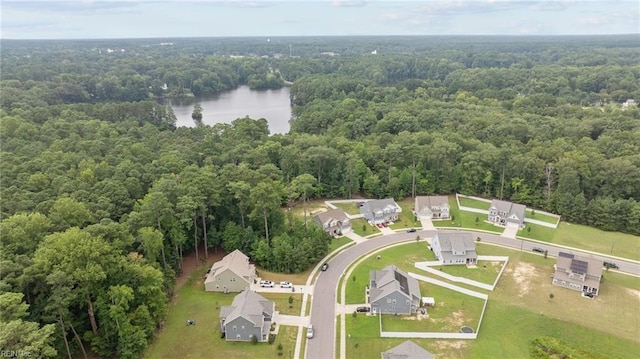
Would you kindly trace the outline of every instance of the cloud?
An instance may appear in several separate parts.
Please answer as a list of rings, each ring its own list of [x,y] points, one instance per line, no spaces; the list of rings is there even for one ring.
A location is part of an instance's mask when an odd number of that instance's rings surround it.
[[[332,7],[361,7],[367,5],[367,1],[357,0],[334,0],[330,3]]]
[[[560,1],[540,1],[533,4],[529,7],[533,10],[540,11],[562,11],[566,9],[566,4]]]
[[[133,12],[140,2],[130,1],[50,1],[30,1],[4,0],[2,3],[3,10],[33,11],[50,13],[71,14],[87,14],[94,13],[105,14]]]

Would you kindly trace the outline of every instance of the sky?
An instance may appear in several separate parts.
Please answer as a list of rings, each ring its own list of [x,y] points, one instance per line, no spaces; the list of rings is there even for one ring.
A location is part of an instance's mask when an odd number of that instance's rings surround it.
[[[477,0],[455,1],[425,0],[393,1],[335,0],[315,1],[299,0],[277,1],[255,0],[79,0],[66,1],[45,0],[1,0],[0,7],[1,38],[6,39],[70,39],[127,38],[281,36],[434,35],[575,35],[598,34],[640,34],[640,0]]]

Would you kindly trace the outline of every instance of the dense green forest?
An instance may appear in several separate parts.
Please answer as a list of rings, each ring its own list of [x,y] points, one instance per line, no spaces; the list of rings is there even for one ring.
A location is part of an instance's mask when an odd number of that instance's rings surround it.
[[[637,36],[598,37],[512,37],[293,38],[113,40],[80,41],[2,41],[0,98],[1,174],[0,180],[1,298],[0,347],[25,347],[36,357],[80,355],[91,350],[102,357],[133,358],[143,351],[162,321],[186,252],[205,258],[209,251],[241,249],[262,267],[279,272],[301,272],[319,260],[328,250],[329,238],[315,226],[307,226],[284,208],[310,198],[366,196],[374,198],[459,193],[503,198],[560,214],[567,221],[640,235],[640,108],[620,105],[628,99],[640,100],[640,49]],[[293,115],[288,135],[270,135],[267,119],[241,118],[230,124],[176,128],[174,114],[158,98],[217,94],[246,84],[255,89],[280,87],[290,80]]]

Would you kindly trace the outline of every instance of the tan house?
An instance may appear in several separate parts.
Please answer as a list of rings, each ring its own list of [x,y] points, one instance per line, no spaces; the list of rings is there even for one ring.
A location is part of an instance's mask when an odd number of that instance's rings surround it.
[[[397,346],[381,354],[381,359],[435,359],[434,355],[425,349],[420,346],[416,344],[412,341],[408,340]]]
[[[450,219],[450,208],[447,196],[416,196],[414,204],[414,213],[418,219]]]
[[[317,214],[314,218],[314,222],[321,227],[322,227],[325,232],[332,236],[337,235],[342,235],[347,233],[351,231],[351,225],[350,221],[343,209],[337,208],[321,213]]]
[[[240,292],[249,287],[256,277],[254,265],[249,263],[249,258],[240,251],[236,250],[225,256],[222,260],[213,264],[205,279],[205,291],[214,291],[227,293],[230,292]]]
[[[554,269],[552,284],[583,292],[586,295],[594,296],[598,294],[600,282],[602,275],[603,265],[603,261],[590,257],[585,257],[563,252],[560,251]]]

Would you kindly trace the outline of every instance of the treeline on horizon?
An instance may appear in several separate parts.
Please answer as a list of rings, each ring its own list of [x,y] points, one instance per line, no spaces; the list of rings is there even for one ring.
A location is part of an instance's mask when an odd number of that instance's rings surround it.
[[[365,196],[370,198],[459,193],[510,200],[563,215],[564,220],[640,236],[640,109],[620,106],[627,99],[640,100],[640,47],[632,36],[610,38],[524,41],[517,38],[491,43],[482,39],[400,41],[360,38],[297,39],[295,57],[289,57],[289,43],[279,38],[268,44],[262,39],[191,39],[169,45],[148,46],[147,40],[122,40],[125,51],[107,52],[110,42],[2,42],[0,101],[2,151],[0,187],[1,287],[3,348],[24,344],[39,358],[91,351],[103,357],[134,358],[142,353],[163,319],[185,253],[240,249],[267,270],[291,273],[304,271],[327,253],[330,237],[281,209],[312,198]],[[172,111],[153,98],[216,94],[245,84],[255,88],[276,88],[292,81],[291,94],[294,115],[289,135],[270,135],[267,120],[244,118],[229,124],[176,128]],[[320,55],[335,50],[340,56]]]

